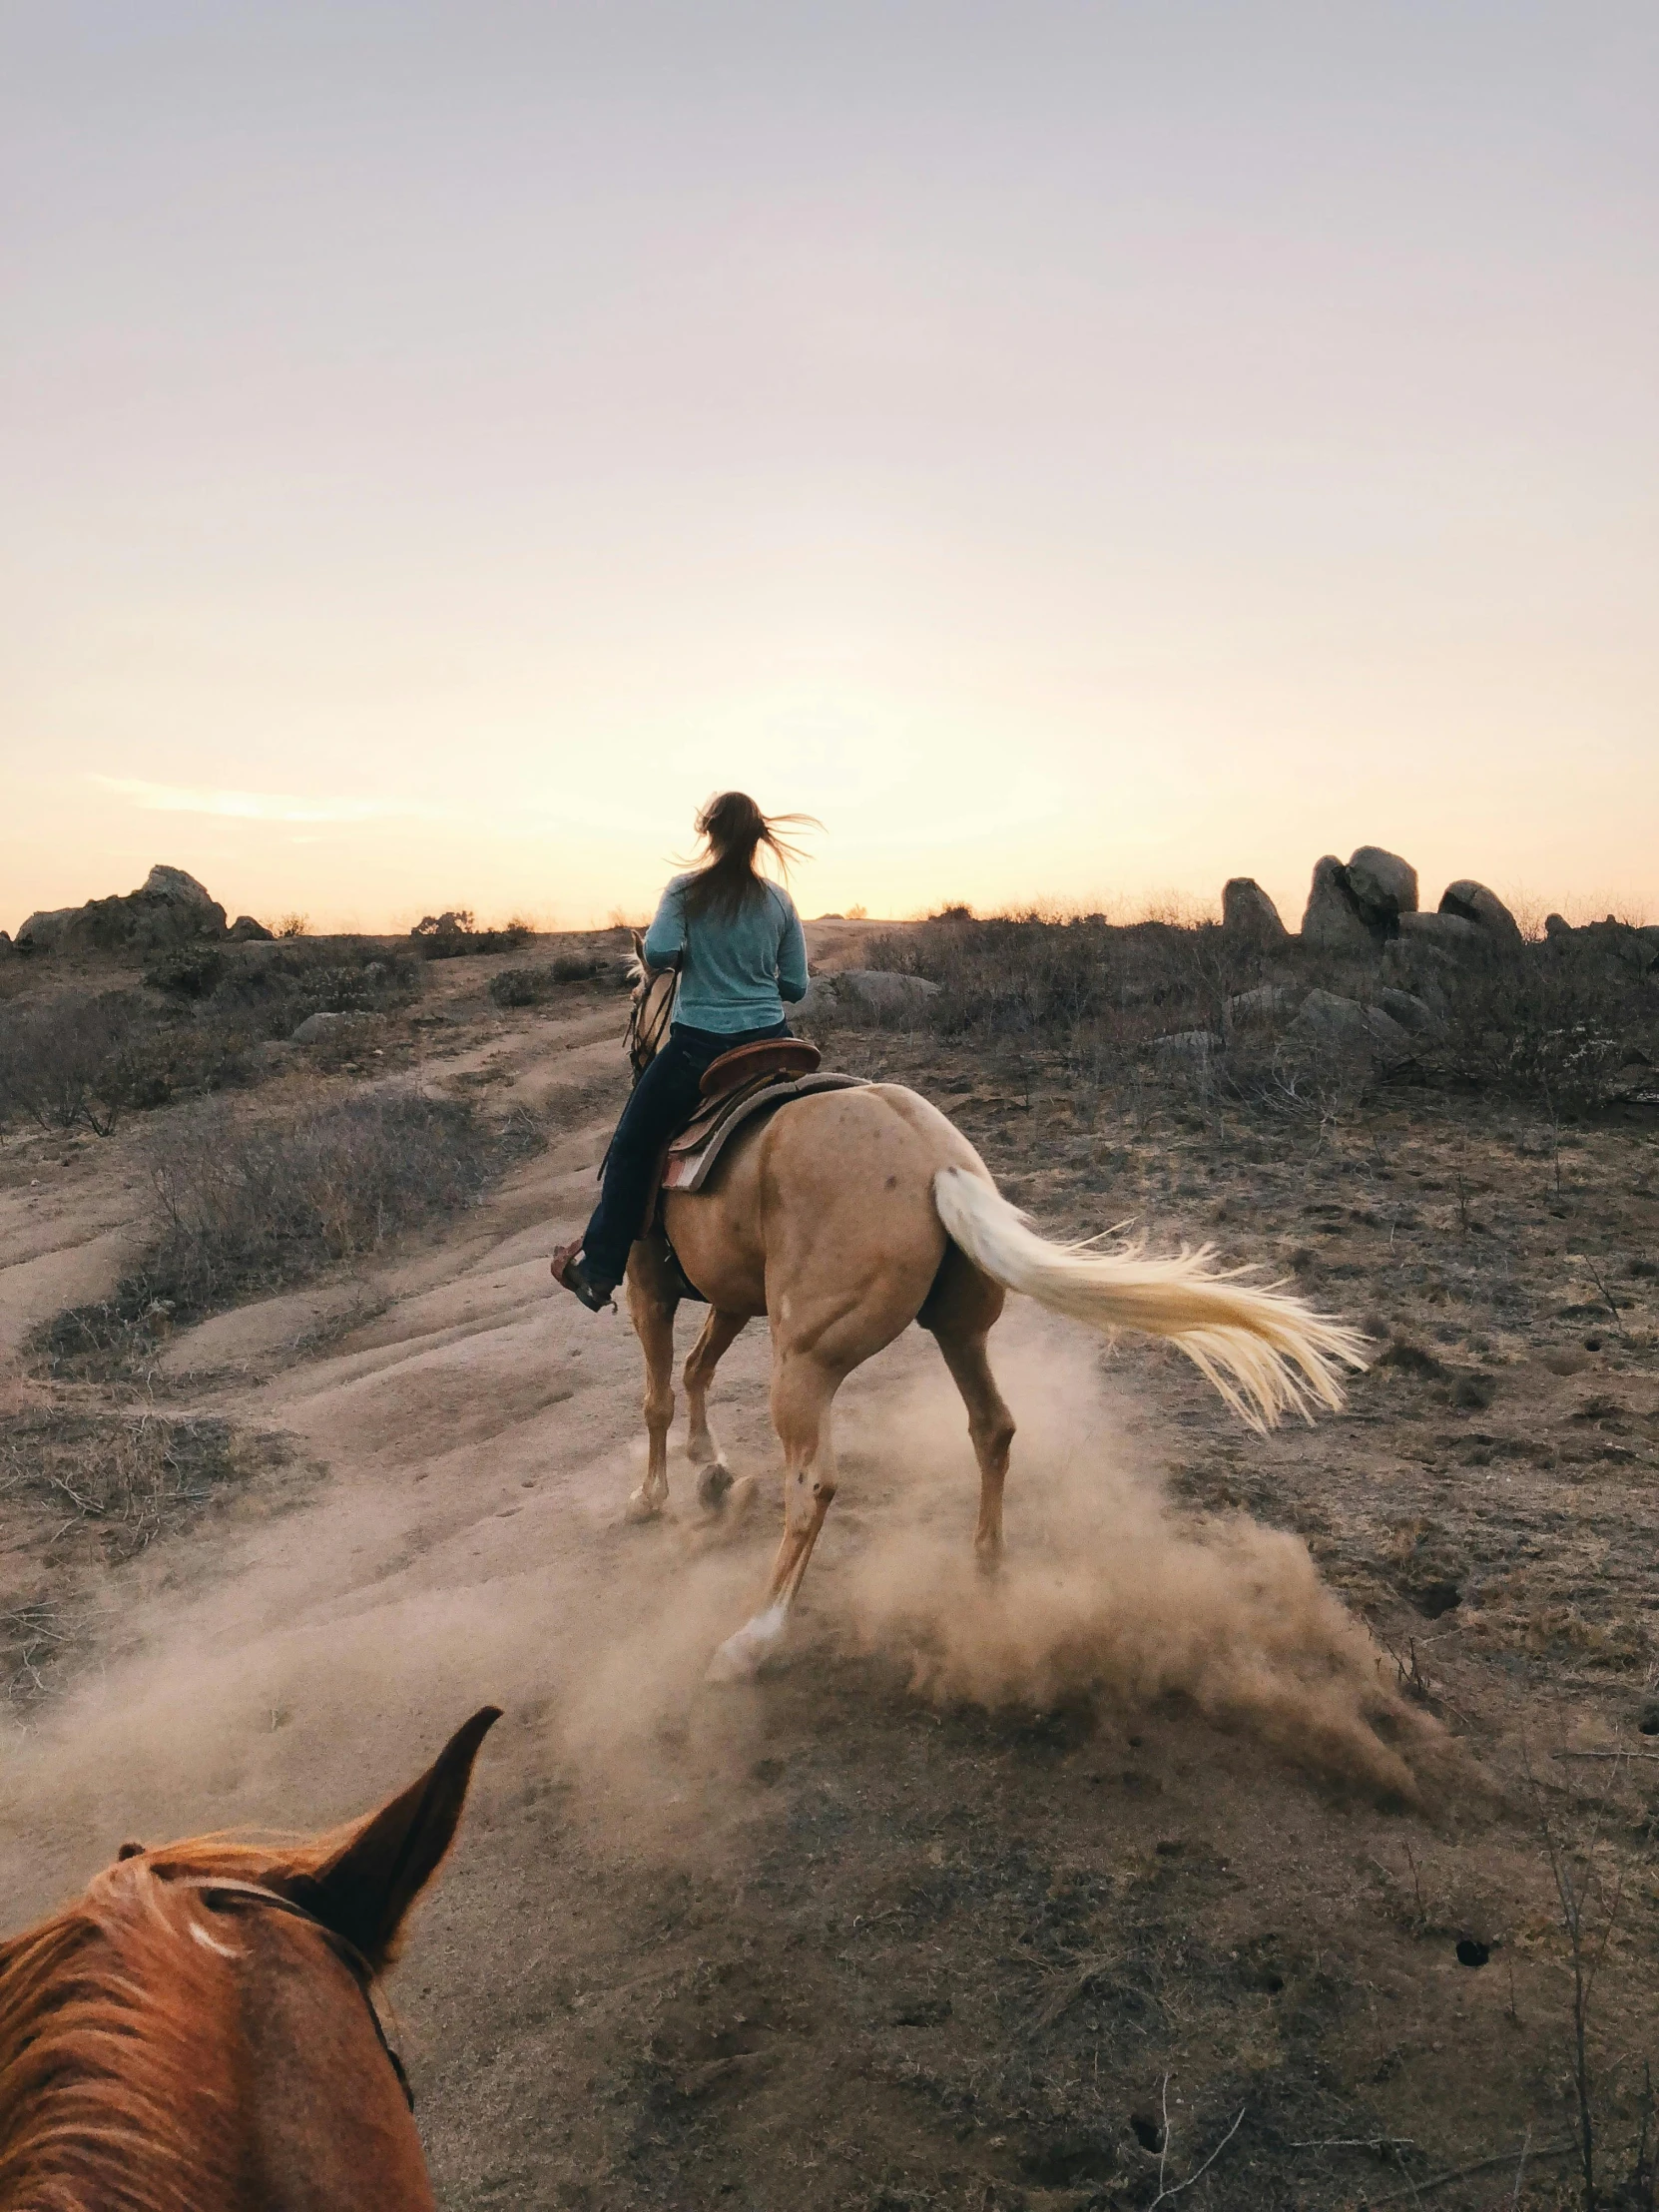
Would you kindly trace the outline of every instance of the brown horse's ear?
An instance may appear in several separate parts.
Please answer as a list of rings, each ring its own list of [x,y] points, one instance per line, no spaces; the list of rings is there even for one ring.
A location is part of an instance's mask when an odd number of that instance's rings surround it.
[[[405,1915],[446,1854],[458,1826],[476,1754],[485,1735],[502,1713],[489,1705],[473,1715],[451,1739],[430,1769],[407,1789],[359,1825],[341,1847],[310,1875],[293,1878],[285,1887],[292,1898],[379,1967],[390,1958]]]
[[[644,933],[637,928],[634,928],[630,931],[636,957],[644,964],[644,954],[645,940]]]
[[[119,1846],[116,1856],[117,1862],[124,1862],[133,1858],[145,1855],[147,1847],[140,1842],[129,1840],[124,1842]]]

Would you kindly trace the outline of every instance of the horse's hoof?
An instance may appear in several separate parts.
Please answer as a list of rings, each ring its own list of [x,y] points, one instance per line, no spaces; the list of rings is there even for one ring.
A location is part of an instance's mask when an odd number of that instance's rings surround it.
[[[724,1508],[728,1493],[734,1488],[734,1477],[722,1461],[717,1460],[704,1468],[698,1480],[697,1495],[700,1503],[708,1512],[719,1512]]]
[[[751,1620],[718,1648],[707,1669],[706,1678],[710,1683],[733,1683],[753,1679],[762,1661],[781,1638],[787,1619],[786,1607],[779,1603]]]
[[[735,1521],[748,1514],[759,1503],[761,1492],[760,1478],[752,1474],[734,1480],[726,1496],[724,1507],[727,1517]]]
[[[648,1522],[660,1516],[663,1509],[662,1502],[651,1497],[642,1487],[628,1497],[624,1518],[627,1523],[636,1525]]]

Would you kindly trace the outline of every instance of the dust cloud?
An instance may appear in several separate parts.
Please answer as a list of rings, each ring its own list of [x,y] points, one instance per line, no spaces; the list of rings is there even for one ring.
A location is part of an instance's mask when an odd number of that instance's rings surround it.
[[[674,1518],[642,1530],[621,1525],[622,1502],[636,1479],[633,1396],[604,1390],[564,1467],[510,1518],[521,1466],[543,1464],[541,1443],[469,1445],[429,1489],[363,1467],[260,1527],[230,1530],[188,1575],[177,1562],[129,1597],[112,1652],[0,1756],[0,1861],[20,1910],[46,1906],[105,1861],[123,1835],[151,1840],[235,1827],[317,1828],[356,1814],[408,1780],[469,1710],[492,1700],[510,1716],[477,1778],[480,1806],[562,1783],[561,1820],[645,1854],[716,1853],[756,1811],[750,1771],[760,1750],[786,1750],[768,1683],[712,1688],[703,1679],[713,1648],[758,1605],[778,1531],[774,1484],[746,1520],[707,1524],[696,1512],[691,1471],[674,1455]],[[977,1572],[970,1547],[978,1487],[961,1408],[928,1341],[914,1334],[848,1382],[838,1412],[842,1483],[779,1667],[818,1668],[876,1655],[905,1668],[916,1696],[1031,1711],[1079,1701],[1127,1716],[1177,1694],[1221,1728],[1248,1733],[1302,1767],[1412,1800],[1438,1732],[1392,1692],[1393,1669],[1321,1578],[1301,1540],[1241,1517],[1195,1521],[1169,1504],[1127,1430],[1142,1409],[1101,1375],[1097,1354],[1036,1317],[1013,1312],[993,1343],[999,1379],[1021,1424],[1007,1493],[1008,1560],[994,1578]],[[742,1471],[776,1462],[765,1420],[764,1339],[723,1379]],[[833,1725],[857,1727],[858,1677],[844,1677]],[[483,1464],[505,1485],[481,1496]]]
[[[1392,1688],[1396,1669],[1322,1578],[1302,1539],[1239,1515],[1196,1517],[1177,1512],[1123,1433],[1134,1404],[1104,1384],[1089,1351],[1047,1341],[998,1356],[1001,1386],[1021,1418],[1007,1494],[1008,1557],[993,1575],[980,1572],[971,1554],[951,1402],[925,1380],[881,1430],[881,1450],[915,1471],[840,1580],[841,1635],[850,1649],[902,1658],[916,1693],[934,1700],[1044,1711],[1081,1700],[1130,1716],[1171,1695],[1185,1698],[1218,1727],[1249,1733],[1300,1765],[1385,1795],[1418,1798],[1418,1768],[1439,1764],[1441,1732]]]

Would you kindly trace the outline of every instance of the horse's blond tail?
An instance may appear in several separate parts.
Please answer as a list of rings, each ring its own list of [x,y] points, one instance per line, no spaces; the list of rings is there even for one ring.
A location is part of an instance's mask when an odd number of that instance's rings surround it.
[[[945,1168],[933,1176],[934,1199],[943,1227],[974,1265],[1004,1287],[1030,1296],[1043,1306],[1108,1334],[1123,1326],[1170,1339],[1195,1364],[1232,1407],[1255,1428],[1263,1431],[1291,1409],[1311,1420],[1315,1401],[1336,1410],[1345,1402],[1340,1371],[1366,1367],[1363,1338],[1355,1331],[1274,1288],[1244,1283],[1242,1270],[1217,1271],[1210,1246],[1164,1259],[1145,1259],[1138,1244],[1109,1251],[1058,1246],[1039,1237],[989,1183],[964,1168]]]

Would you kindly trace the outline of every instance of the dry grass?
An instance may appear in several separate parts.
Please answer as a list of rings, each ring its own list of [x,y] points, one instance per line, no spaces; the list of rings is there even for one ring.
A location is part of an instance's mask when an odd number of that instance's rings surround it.
[[[73,1652],[79,1640],[83,1570],[95,1565],[120,1566],[160,1539],[190,1525],[213,1500],[289,1459],[288,1445],[279,1435],[250,1431],[216,1415],[165,1417],[148,1408],[135,1411],[48,1406],[10,1417],[0,1438],[0,1491],[14,1560],[32,1559],[35,1578],[11,1589],[0,1603],[0,1698],[13,1705],[28,1703],[46,1691],[50,1670]]]
[[[107,1301],[67,1311],[37,1333],[31,1348],[43,1372],[84,1379],[142,1367],[173,1329],[235,1304],[304,1282],[332,1264],[359,1258],[420,1223],[474,1202],[494,1177],[541,1144],[540,1128],[522,1112],[492,1125],[470,1101],[406,1091],[326,1098],[282,1115],[263,1115],[217,1102],[159,1132],[149,1151],[155,1235],[142,1259]]]
[[[233,946],[193,946],[165,956],[144,971],[144,989],[82,990],[66,987],[41,996],[15,998],[0,1010],[0,1121],[31,1121],[48,1130],[82,1128],[108,1136],[127,1113],[152,1110],[183,1096],[251,1088],[273,1072],[274,1062],[261,1048],[287,1037],[312,1012],[388,1014],[410,1005],[423,987],[423,962],[410,950],[388,950],[373,939],[333,939]]]

